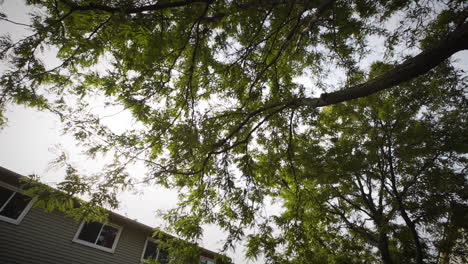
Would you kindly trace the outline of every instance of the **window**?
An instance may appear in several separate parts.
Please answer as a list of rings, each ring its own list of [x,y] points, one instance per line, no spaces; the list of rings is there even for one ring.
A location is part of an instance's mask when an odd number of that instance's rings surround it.
[[[83,221],[80,226],[73,240],[75,242],[109,252],[113,253],[117,244],[122,228],[118,226],[108,223],[104,224],[97,222],[91,222],[87,223]]]
[[[169,262],[169,254],[168,250],[162,249],[158,247],[158,243],[155,240],[148,238],[145,246],[142,258],[142,260],[152,259],[156,260],[160,263],[165,264]]]
[[[0,220],[15,224],[19,224],[27,213],[31,207],[33,203],[31,197],[22,194],[20,190],[14,187],[4,183],[0,183]]]
[[[215,264],[214,260],[204,257],[200,257],[200,264]]]

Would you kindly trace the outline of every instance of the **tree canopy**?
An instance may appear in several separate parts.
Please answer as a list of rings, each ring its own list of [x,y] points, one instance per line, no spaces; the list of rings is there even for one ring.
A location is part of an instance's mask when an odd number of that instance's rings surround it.
[[[201,239],[203,224],[215,224],[228,233],[225,249],[245,240],[248,246],[247,256],[254,258],[262,254],[268,263],[446,263],[450,261],[466,261],[467,218],[467,81],[463,72],[452,65],[451,55],[468,48],[468,6],[463,0],[443,1],[296,0],[226,1],[193,0],[167,1],[139,0],[26,0],[36,11],[31,14],[30,35],[17,41],[4,34],[0,40],[0,57],[9,68],[0,77],[0,120],[3,125],[5,108],[10,101],[55,113],[62,119],[65,133],[70,133],[86,147],[88,155],[98,158],[107,152],[115,157],[98,175],[86,178],[68,164],[67,177],[58,188],[70,194],[89,194],[91,205],[116,207],[116,193],[135,183],[125,168],[130,163],[144,163],[148,172],[145,182],[180,189],[180,205],[165,215],[174,233],[191,241]],[[112,130],[92,107],[97,101],[109,107],[119,107],[131,113],[136,125],[121,133]],[[277,214],[264,213],[267,200],[277,201],[283,210]],[[48,206],[67,207],[56,201],[49,197]],[[0,14],[0,19],[8,21],[8,14]]]

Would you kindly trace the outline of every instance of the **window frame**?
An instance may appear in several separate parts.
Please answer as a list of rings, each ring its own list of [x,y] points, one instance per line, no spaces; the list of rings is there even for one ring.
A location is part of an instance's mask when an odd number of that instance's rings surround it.
[[[36,199],[36,197],[32,197],[30,195],[26,195],[31,197],[32,198],[31,199],[18,217],[19,218],[15,219],[0,215],[0,220],[6,222],[13,224],[18,225],[22,222],[23,219],[32,207],[33,204]],[[14,192],[0,208],[0,211],[10,202],[12,198],[16,193],[21,193],[19,194],[25,195],[24,191],[16,187],[6,183],[0,181],[0,186],[10,190]]]
[[[199,263],[201,264],[201,260],[202,261],[204,260],[209,261],[215,264],[216,263],[215,260],[204,256],[200,256]]]
[[[147,237],[143,249],[141,256],[141,261],[147,260],[145,259],[144,258],[145,252],[147,248],[148,242],[152,242],[157,244],[158,245],[161,243],[163,243],[159,240],[151,237]],[[161,249],[158,247],[157,248],[158,250],[156,259],[156,261],[159,256],[159,253]]]
[[[96,239],[98,238],[100,233],[101,233],[104,226],[110,226],[117,229],[118,231],[114,240],[114,242],[112,248],[108,248],[97,244],[82,240],[78,238],[84,226],[85,222],[83,219],[72,241],[73,242],[87,246],[104,251],[111,253],[114,253],[120,238],[123,228],[122,226],[111,223],[104,223],[96,221],[92,222],[97,222],[102,224],[102,226],[100,230]]]

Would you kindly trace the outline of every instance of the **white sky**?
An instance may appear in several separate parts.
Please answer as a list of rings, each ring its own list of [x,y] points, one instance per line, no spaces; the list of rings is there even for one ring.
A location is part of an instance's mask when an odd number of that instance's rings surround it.
[[[57,156],[54,152],[55,146],[59,144],[80,162],[77,167],[91,171],[99,163],[79,156],[79,149],[75,145],[72,137],[60,135],[61,125],[58,119],[50,113],[38,112],[31,109],[15,105],[9,105],[6,115],[8,119],[7,125],[0,133],[0,166],[24,175],[28,175],[34,173],[40,175],[43,181],[52,185],[63,178],[63,171],[48,170],[48,163]],[[117,212],[150,226],[162,226],[162,220],[157,218],[155,211],[159,209],[168,209],[176,205],[178,194],[174,191],[152,186],[142,186],[139,193],[126,192],[120,196],[121,206]],[[0,12],[7,14],[9,19],[17,22],[28,23],[27,10],[22,1],[14,0],[7,0],[0,7]],[[224,236],[216,227],[210,226],[205,228],[205,236],[200,246],[216,251],[222,247],[221,240]],[[23,27],[0,21],[0,35],[8,31],[14,36],[27,34]],[[236,264],[247,263],[260,263],[263,261],[248,261],[243,258],[244,252],[243,248],[239,247],[236,252],[228,252]],[[458,65],[468,72],[468,51],[463,51],[454,56],[461,60]],[[130,173],[136,176],[144,174],[144,170],[135,166]],[[0,64],[0,72],[4,69],[4,65]],[[125,126],[125,121],[119,124]]]

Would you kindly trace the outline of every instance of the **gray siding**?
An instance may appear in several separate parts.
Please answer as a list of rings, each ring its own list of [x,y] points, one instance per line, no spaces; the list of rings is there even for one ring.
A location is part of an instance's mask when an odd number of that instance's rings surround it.
[[[60,213],[47,213],[39,209],[32,208],[19,225],[8,223],[0,220],[0,264],[108,264],[139,264],[147,234],[143,231],[124,224],[117,221],[110,221],[123,227],[121,235],[114,253],[110,253],[84,245],[72,242],[80,224]]]

